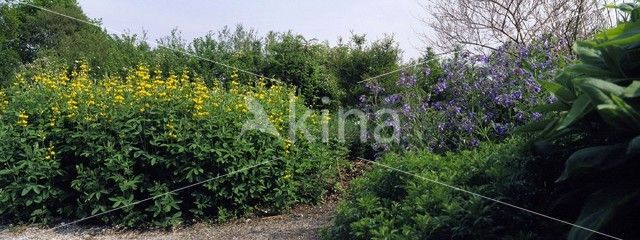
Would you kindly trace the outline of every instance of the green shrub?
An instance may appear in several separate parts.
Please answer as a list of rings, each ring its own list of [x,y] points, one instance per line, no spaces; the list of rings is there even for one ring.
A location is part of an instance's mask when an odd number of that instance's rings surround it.
[[[335,239],[538,239],[544,237],[557,236],[559,226],[547,225],[556,223],[533,217],[528,213],[502,205],[441,185],[380,166],[375,166],[374,169],[352,182],[350,190],[344,201],[340,203],[333,225],[326,232],[328,238]],[[426,178],[517,205],[532,210],[544,211],[543,206],[535,204],[535,199],[544,199],[546,192],[529,171],[539,168],[527,150],[522,148],[521,141],[511,139],[502,144],[483,143],[478,149],[440,155],[427,152],[385,155],[379,163]]]
[[[78,70],[40,73],[30,78],[19,76],[14,84],[0,93],[0,218],[12,222],[26,221],[40,223],[71,219],[78,219],[119,207],[128,206],[100,216],[90,221],[125,226],[169,226],[193,219],[224,219],[259,211],[270,215],[293,204],[317,202],[336,181],[337,165],[343,153],[340,145],[307,140],[298,134],[297,141],[256,131],[241,132],[244,123],[253,116],[245,99],[252,98],[261,104],[280,136],[288,136],[290,105],[294,106],[298,116],[307,109],[293,91],[285,86],[260,82],[255,86],[240,85],[237,74],[232,75],[229,86],[206,86],[202,80],[190,79],[188,73],[163,78],[160,72],[151,73],[143,65],[130,73],[125,79],[109,78],[98,81],[91,80],[87,64],[81,64]],[[319,114],[312,114],[309,121],[312,134],[317,134],[321,120]],[[207,181],[182,191],[153,197],[201,181]],[[153,199],[132,206],[128,205],[149,197]],[[238,172],[234,172],[257,164],[263,165]]]
[[[544,87],[555,95],[560,101],[541,107],[553,113],[543,124],[528,125],[524,130],[538,130],[542,139],[554,141],[559,144],[580,146],[582,149],[571,149],[574,153],[566,159],[556,159],[565,162],[565,170],[557,181],[565,190],[562,200],[568,205],[583,206],[575,223],[580,226],[627,239],[637,239],[640,234],[633,219],[640,213],[640,179],[636,176],[640,168],[640,80],[640,8],[636,3],[621,4],[619,8],[630,15],[629,21],[620,23],[614,28],[604,31],[591,40],[577,42],[573,48],[579,59],[575,64],[569,66],[552,82],[545,82]],[[598,236],[592,232],[575,227],[569,232],[569,239],[591,239]]]

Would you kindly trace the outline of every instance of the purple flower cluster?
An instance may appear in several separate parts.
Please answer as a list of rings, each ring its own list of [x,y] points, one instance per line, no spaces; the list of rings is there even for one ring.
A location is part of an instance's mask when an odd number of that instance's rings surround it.
[[[398,94],[393,94],[384,98],[384,103],[390,105],[390,104],[394,104],[400,101],[402,97],[402,95]]]
[[[376,81],[366,81],[365,83],[365,87],[372,93],[375,95],[377,95],[384,91],[384,88]]]
[[[359,102],[362,104],[366,104],[368,101],[368,97],[365,95],[360,95],[358,98]]]
[[[436,94],[443,93],[447,88],[447,83],[443,81],[439,82],[435,85],[434,91]]]
[[[440,61],[437,76],[434,76],[433,65],[411,73],[402,73],[396,83],[400,90],[388,92],[378,86],[367,84],[370,94],[385,96],[382,101],[369,109],[376,109],[393,107],[397,108],[403,117],[401,126],[402,142],[409,145],[438,152],[456,150],[478,146],[480,141],[502,139],[514,128],[530,121],[536,121],[542,118],[540,113],[531,111],[532,107],[544,102],[551,102],[556,100],[541,91],[539,81],[552,79],[556,68],[562,65],[564,58],[558,57],[563,53],[556,50],[552,39],[541,39],[536,43],[528,46],[507,44],[488,55],[476,55],[466,52],[456,55],[452,58]],[[424,84],[417,85],[421,80],[432,85]]]
[[[416,84],[417,80],[417,77],[413,75],[405,74],[407,73],[402,73],[400,76],[400,77],[397,82],[398,87],[399,86],[406,87],[412,87]]]

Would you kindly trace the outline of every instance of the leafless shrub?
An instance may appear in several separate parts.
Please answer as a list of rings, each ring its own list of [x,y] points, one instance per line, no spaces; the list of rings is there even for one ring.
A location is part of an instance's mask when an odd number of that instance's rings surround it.
[[[603,8],[608,3],[604,0],[427,0],[423,5],[429,14],[429,18],[423,19],[434,31],[435,35],[424,34],[424,36],[431,45],[446,50],[461,45],[473,50],[481,51],[491,49],[508,42],[521,43],[525,44],[545,34],[549,34],[564,39],[569,44],[575,40],[592,34],[599,29],[610,23],[607,13]]]

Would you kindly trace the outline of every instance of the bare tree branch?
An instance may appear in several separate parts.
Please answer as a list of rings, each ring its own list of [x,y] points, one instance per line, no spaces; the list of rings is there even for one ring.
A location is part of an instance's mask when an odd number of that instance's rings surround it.
[[[445,50],[450,50],[460,45],[464,45],[474,50],[482,51],[495,48],[508,42],[527,44],[544,35],[550,34],[564,39],[570,43],[577,39],[590,35],[607,24],[606,12],[598,10],[604,5],[606,0],[453,0],[425,0],[423,5],[431,18],[422,20],[433,29],[435,34],[431,36],[422,35],[435,47]]]

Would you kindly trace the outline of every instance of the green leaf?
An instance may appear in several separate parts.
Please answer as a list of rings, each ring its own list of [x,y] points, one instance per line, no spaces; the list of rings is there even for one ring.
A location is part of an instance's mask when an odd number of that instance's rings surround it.
[[[561,176],[555,182],[561,182],[574,177],[584,175],[594,171],[603,170],[617,166],[627,160],[620,155],[626,148],[626,144],[616,144],[614,145],[598,146],[581,149],[572,154],[565,163],[565,168]]]
[[[596,105],[601,104],[613,104],[613,102],[609,96],[605,92],[598,88],[592,85],[586,84],[580,86],[580,88],[583,92],[582,96],[588,96],[588,97],[592,103]]]
[[[586,78],[579,78],[575,80],[577,85],[581,88],[588,86],[594,87],[606,93],[616,95],[621,95],[625,92],[625,88],[611,82],[605,81],[600,79],[588,77],[584,77]]]
[[[612,100],[615,104],[602,104],[597,106],[598,112],[605,122],[611,126],[618,129],[628,130],[635,131],[640,131],[640,114],[623,100],[620,98],[612,95]]]
[[[539,105],[532,108],[532,111],[543,112],[559,112],[566,111],[570,110],[570,105],[568,105],[562,102],[558,101],[553,103],[547,104]]]
[[[625,23],[619,23],[616,27],[605,32],[603,34],[611,40],[606,41],[598,45],[598,47],[603,47],[621,45],[627,45],[634,44],[640,41],[640,22],[629,22]]]
[[[627,129],[628,124],[624,123],[626,122],[624,114],[615,104],[601,104],[597,106],[598,113],[607,124],[617,129]]]
[[[576,97],[571,91],[560,84],[555,82],[547,81],[543,81],[542,83],[541,81],[541,86],[546,90],[550,92],[557,97],[562,101],[567,103],[573,101]]]
[[[595,44],[591,42],[585,41],[579,41],[574,44],[573,49],[576,54],[581,61],[589,65],[595,66],[602,69],[606,67],[606,66],[603,60],[601,51],[599,49],[595,48]]]
[[[23,188],[23,189],[21,193],[21,196],[25,196],[29,192],[31,188],[27,187]]]
[[[632,156],[630,157],[636,156],[640,154],[640,136],[637,136],[630,141],[627,149],[627,153],[625,154]]]
[[[603,68],[599,66],[592,65],[590,64],[579,63],[572,65],[565,68],[566,69],[573,72],[588,76],[595,77],[609,77],[614,74],[613,73],[605,68]]]
[[[577,121],[589,112],[590,112],[593,107],[589,98],[585,95],[580,95],[573,104],[571,108],[567,114],[562,120],[556,130],[560,130],[565,128],[571,125]]]
[[[608,188],[596,192],[588,197],[582,210],[575,224],[584,228],[573,227],[570,231],[567,238],[571,240],[583,240],[590,239],[596,235],[593,231],[589,231],[585,229],[599,230],[607,224],[615,215],[619,207],[623,205],[638,195],[639,191],[629,193],[628,189]]]
[[[620,47],[616,46],[605,46],[607,47],[602,47],[603,55],[604,60],[607,65],[608,69],[615,73],[610,77],[626,77],[625,73],[622,68],[622,56],[624,56],[623,50]]]
[[[635,4],[631,3],[623,3],[619,4],[615,7],[621,11],[628,13],[632,12],[635,8],[636,7]]]
[[[631,84],[624,89],[624,93],[623,96],[630,98],[639,97],[640,95],[640,81],[633,81]]]
[[[544,119],[546,120],[538,121],[534,121],[526,124],[517,128],[516,127],[515,133],[535,132],[538,132],[543,130],[548,127],[548,125],[555,121],[553,120],[555,119]]]
[[[614,95],[610,97],[614,103],[625,115],[629,120],[628,124],[631,124],[629,129],[638,129],[639,126],[640,128],[640,113],[639,113],[630,105],[624,100],[617,96]]]

